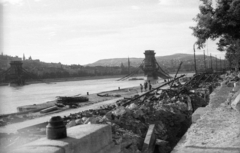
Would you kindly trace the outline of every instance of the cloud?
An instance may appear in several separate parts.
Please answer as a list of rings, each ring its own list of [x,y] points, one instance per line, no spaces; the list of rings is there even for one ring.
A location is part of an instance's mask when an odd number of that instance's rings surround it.
[[[5,3],[16,4],[19,4],[23,2],[23,0],[2,0],[4,4]]]
[[[141,7],[137,6],[134,5],[130,7],[134,10],[139,10],[140,8]]]
[[[192,7],[200,4],[200,0],[159,0],[159,5],[165,6],[169,6],[173,7],[176,6],[187,7],[192,6]]]
[[[31,0],[17,1],[25,4],[20,6],[13,5],[6,9],[4,14],[6,19],[5,24],[5,52],[9,52],[13,55],[22,55],[23,52],[34,57],[49,61],[54,60],[69,64],[78,63],[90,63],[102,58],[123,57],[131,56],[132,57],[142,57],[144,49],[155,49],[160,51],[158,55],[177,52],[185,49],[191,48],[195,40],[191,33],[189,26],[193,24],[192,18],[196,15],[198,8],[196,4],[193,8],[188,6],[194,4],[190,2],[198,0],[162,0],[162,5],[158,5],[159,0],[75,0],[68,1],[64,0],[58,0],[59,2],[48,0],[35,1]],[[58,54],[65,56],[77,55],[69,58],[62,58]],[[177,6],[175,2],[179,3]],[[43,54],[40,58],[41,52]],[[98,55],[93,57],[91,55]],[[28,9],[30,5],[31,9]]]
[[[173,5],[181,3],[179,1],[179,0],[159,0],[159,4],[164,5]]]

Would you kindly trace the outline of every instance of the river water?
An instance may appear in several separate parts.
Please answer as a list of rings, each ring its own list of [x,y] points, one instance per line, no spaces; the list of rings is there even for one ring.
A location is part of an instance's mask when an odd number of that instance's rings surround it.
[[[42,103],[56,99],[56,96],[72,96],[80,94],[85,96],[87,92],[92,93],[96,93],[104,91],[114,90],[118,89],[118,87],[122,88],[126,88],[130,87],[139,86],[139,84],[144,82],[144,80],[126,81],[117,81],[116,82],[117,78],[107,78],[109,79],[87,80],[77,81],[59,82],[47,84],[43,83],[26,85],[24,86],[13,87],[9,86],[0,86],[0,114],[4,114],[17,112],[17,107],[25,105],[37,104]]]
[[[116,90],[120,87],[121,89],[126,88],[138,86],[142,83],[144,83],[144,80],[126,81],[115,81],[120,78],[110,78],[106,79],[86,80],[76,81],[58,82],[49,84],[43,83],[33,84],[22,86],[13,87],[11,86],[0,86],[0,114],[5,114],[17,112],[17,107],[27,105],[38,104],[43,103],[49,101],[55,100],[57,96],[73,96],[81,94],[82,95],[86,95],[87,92],[92,93],[97,93],[105,91]],[[192,76],[194,73],[186,73],[187,76]],[[171,74],[172,78],[175,75]],[[160,82],[164,80],[159,80]]]

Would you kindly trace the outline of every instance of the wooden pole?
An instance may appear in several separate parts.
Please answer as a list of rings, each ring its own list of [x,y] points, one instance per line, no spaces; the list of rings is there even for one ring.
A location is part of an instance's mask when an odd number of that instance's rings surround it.
[[[213,70],[212,63],[212,56],[210,52],[210,54],[211,66],[212,71]]]
[[[183,62],[181,60],[181,63],[180,63],[177,71],[175,75],[174,80],[175,80],[180,69]],[[170,86],[170,90],[172,86],[174,82],[172,82]]]
[[[216,72],[218,68],[217,63],[217,55],[216,58]]]
[[[203,50],[204,56],[204,70],[206,73],[206,63],[205,54],[205,50]]]
[[[220,71],[222,71],[222,61],[220,56]]]
[[[194,62],[195,74],[197,74],[197,69],[196,62],[195,49],[195,44],[196,44],[195,42],[193,46],[194,54]]]

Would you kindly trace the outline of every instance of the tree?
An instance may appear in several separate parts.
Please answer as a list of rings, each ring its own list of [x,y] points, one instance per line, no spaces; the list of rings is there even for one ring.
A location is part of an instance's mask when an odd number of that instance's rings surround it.
[[[216,38],[220,38],[218,44],[220,51],[226,51],[226,57],[228,57],[228,61],[234,57],[235,68],[238,69],[239,65],[240,57],[240,0],[217,0],[217,3],[215,8],[213,7],[212,2],[213,1],[207,0],[200,0],[204,3],[199,7],[200,11],[200,12],[194,20],[198,23],[195,27],[191,27],[192,30],[193,28],[193,35],[197,37],[198,38],[197,43],[198,47],[201,48],[203,47],[206,40],[210,38],[210,39],[215,40]],[[234,52],[234,56],[230,55]]]
[[[234,40],[230,37],[224,36],[226,37],[221,38],[219,41],[218,46],[218,50],[221,51],[226,51],[226,52],[225,56],[228,60],[231,66],[235,66],[235,69],[238,69],[239,68],[239,64],[240,60],[239,62],[240,57],[239,50],[240,49],[239,45],[240,43],[238,38],[237,41],[239,42],[235,42],[235,40]]]

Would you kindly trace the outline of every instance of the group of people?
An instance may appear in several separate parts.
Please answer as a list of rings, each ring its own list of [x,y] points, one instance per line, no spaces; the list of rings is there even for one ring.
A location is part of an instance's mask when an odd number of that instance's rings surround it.
[[[141,83],[140,86],[141,92],[143,92],[143,87],[145,92],[146,90],[147,92],[147,89],[151,90],[152,88],[152,84],[151,86],[150,80],[146,81],[145,81],[143,85]]]

